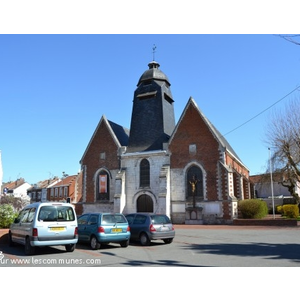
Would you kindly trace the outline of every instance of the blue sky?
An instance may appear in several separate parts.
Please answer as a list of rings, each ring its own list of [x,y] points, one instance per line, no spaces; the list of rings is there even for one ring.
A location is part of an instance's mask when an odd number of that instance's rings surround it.
[[[130,129],[133,94],[140,76],[148,69],[148,64],[153,58],[152,47],[156,45],[155,60],[160,63],[160,68],[169,78],[173,95],[176,121],[178,120],[190,96],[192,96],[204,114],[226,138],[252,175],[264,172],[267,166],[268,154],[268,146],[265,142],[266,129],[273,110],[282,110],[289,101],[299,99],[299,90],[295,91],[290,95],[282,99],[299,85],[300,47],[272,34],[191,34],[187,35],[169,34],[85,34],[81,35],[47,34],[8,34],[0,36],[0,97],[1,101],[0,132],[0,148],[2,152],[3,182],[12,181],[22,176],[28,183],[35,183],[53,176],[61,176],[63,171],[70,175],[77,173],[80,168],[79,162],[102,115],[112,121]]]

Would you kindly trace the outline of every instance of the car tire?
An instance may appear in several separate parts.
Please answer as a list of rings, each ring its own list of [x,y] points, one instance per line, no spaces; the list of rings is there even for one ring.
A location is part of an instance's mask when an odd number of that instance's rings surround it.
[[[75,250],[76,244],[67,244],[69,245],[65,245],[65,248],[67,252],[73,252]]]
[[[30,255],[34,254],[35,250],[35,248],[31,246],[30,242],[30,238],[28,237],[26,237],[25,244],[25,253],[26,255]]]
[[[172,243],[173,239],[174,238],[167,238],[169,239],[165,239],[163,240],[165,244],[169,244]]]
[[[92,236],[90,240],[90,246],[92,250],[96,250],[100,248],[101,245],[100,244],[95,236]]]
[[[120,246],[125,248],[128,247],[129,243],[129,240],[127,240],[122,242],[121,241]]]
[[[140,242],[142,246],[149,246],[150,244],[150,240],[147,234],[145,233],[141,233],[140,236]]]
[[[15,245],[15,244],[12,240],[11,232],[9,232],[8,237],[8,242],[10,247],[16,246]]]

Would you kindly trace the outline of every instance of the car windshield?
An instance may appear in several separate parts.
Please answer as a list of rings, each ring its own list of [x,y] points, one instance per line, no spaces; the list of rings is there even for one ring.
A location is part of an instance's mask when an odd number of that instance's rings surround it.
[[[166,224],[171,223],[170,219],[165,215],[153,215],[152,217],[151,215],[152,223],[153,224]]]
[[[57,206],[51,205],[49,206],[42,206],[40,209],[38,219],[40,221],[48,222],[57,221],[74,221],[75,217],[74,212],[72,208],[68,206]]]
[[[127,223],[127,221],[125,217],[122,215],[114,214],[112,215],[103,215],[102,221],[104,221],[102,222],[106,224],[117,223]]]

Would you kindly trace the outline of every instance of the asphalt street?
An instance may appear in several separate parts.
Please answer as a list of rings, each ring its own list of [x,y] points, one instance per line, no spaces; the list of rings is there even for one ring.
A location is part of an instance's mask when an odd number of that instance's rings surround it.
[[[75,251],[71,253],[66,252],[64,247],[47,247],[38,249],[34,255],[29,257],[24,255],[24,250],[22,246],[10,247],[5,243],[5,237],[1,238],[0,248],[1,254],[0,267],[137,267],[257,267],[300,267],[300,232],[298,227],[219,226],[215,225],[210,226],[202,225],[197,226],[181,225],[175,225],[176,235],[173,243],[168,245],[160,241],[154,241],[149,247],[143,247],[136,243],[132,243],[126,248],[122,248],[118,245],[111,244],[96,251],[90,250],[88,245],[77,244]]]

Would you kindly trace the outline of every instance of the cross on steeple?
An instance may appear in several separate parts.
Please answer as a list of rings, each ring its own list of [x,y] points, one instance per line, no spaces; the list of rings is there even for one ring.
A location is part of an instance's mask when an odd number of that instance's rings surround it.
[[[155,61],[155,55],[156,49],[156,45],[154,44],[152,49],[153,51],[153,61]]]

